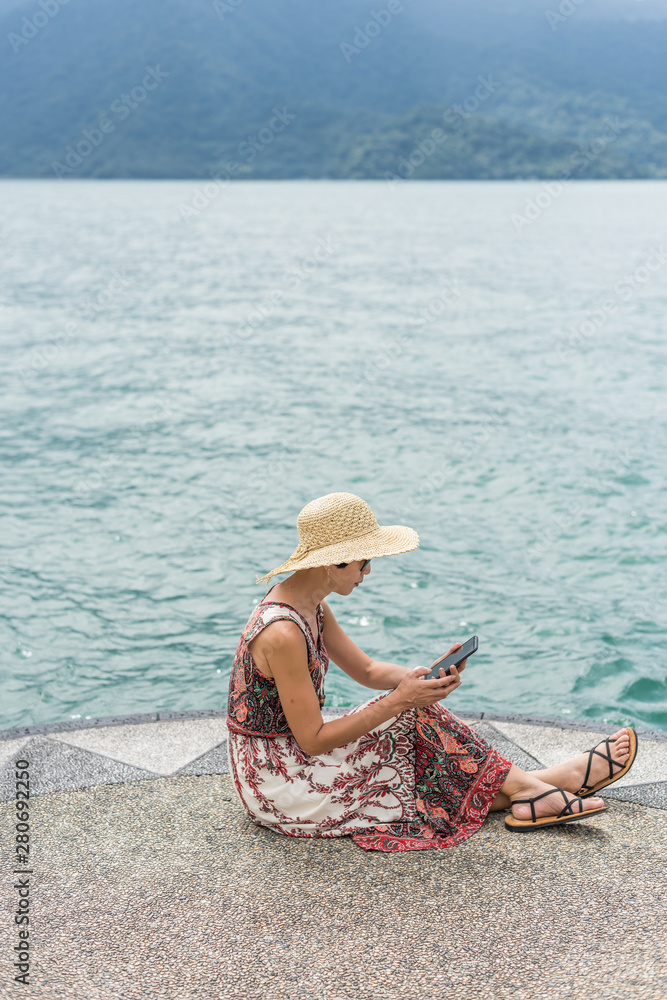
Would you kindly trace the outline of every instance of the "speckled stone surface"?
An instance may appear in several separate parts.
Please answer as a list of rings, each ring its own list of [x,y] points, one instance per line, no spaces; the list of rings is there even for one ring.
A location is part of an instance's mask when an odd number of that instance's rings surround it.
[[[164,775],[173,773],[228,737],[225,720],[217,719],[185,719],[138,724],[119,727],[113,726],[54,734],[50,738],[108,756],[127,764]]]
[[[261,1000],[348,1000],[478,1000],[534,1000],[565,997],[598,1000],[663,1000],[667,992],[664,873],[667,827],[665,812],[626,802],[612,802],[607,812],[589,821],[521,836],[505,830],[502,813],[492,815],[474,837],[452,849],[394,853],[364,852],[348,838],[306,839],[284,837],[250,823],[242,810],[229,776],[163,778],[41,795],[32,803],[34,948],[32,988],[11,984],[13,923],[0,920],[0,997],[52,1000]],[[3,871],[11,872],[12,804],[0,804]],[[5,877],[2,903],[10,901],[11,882]]]
[[[637,802],[667,811],[667,782],[656,782],[642,785],[630,786],[622,786],[612,785],[600,793],[606,798],[614,798],[630,802]]]
[[[227,742],[225,741],[179,769],[177,775],[193,775],[224,774],[229,773],[229,762]]]
[[[111,784],[156,778],[154,774],[43,736],[35,736],[30,739],[10,757],[0,769],[0,801],[7,801],[15,795],[14,772],[14,763],[20,755],[30,761],[30,794],[34,797],[61,790],[87,787],[102,784]]]
[[[527,753],[519,746],[500,733],[494,725],[476,720],[469,720],[468,724],[500,753],[513,763],[525,770],[533,770],[542,768],[542,763]]]
[[[169,774],[186,776],[229,773],[225,715],[216,709],[178,713],[161,713],[83,720],[80,729],[73,729],[70,721],[3,731],[0,740],[0,800],[6,800],[12,793],[9,761],[26,752],[34,752],[38,767],[32,788],[33,795],[81,787],[135,780],[153,780]],[[562,760],[594,744],[604,735],[587,728],[578,730],[572,723],[538,725],[520,718],[485,720],[461,716],[505,756],[524,769],[531,770]],[[661,733],[650,733],[639,738],[640,746],[637,761],[630,772],[604,792],[605,796],[641,803],[657,808],[666,808],[667,742]],[[327,709],[323,715],[325,722],[344,714],[348,709]]]
[[[8,761],[15,758],[22,747],[26,745],[30,737],[21,737],[23,738],[0,741],[0,768]]]

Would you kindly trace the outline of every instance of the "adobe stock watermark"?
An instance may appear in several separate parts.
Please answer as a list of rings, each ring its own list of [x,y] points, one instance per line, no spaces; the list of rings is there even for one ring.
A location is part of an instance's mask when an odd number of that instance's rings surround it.
[[[424,504],[431,500],[436,493],[440,494],[448,481],[457,482],[460,477],[460,466],[453,464],[453,457],[464,461],[473,457],[480,447],[490,441],[497,430],[506,424],[507,409],[495,406],[483,416],[480,428],[461,441],[454,442],[448,447],[453,456],[438,468],[430,469],[417,488],[412,491],[406,503],[398,503],[397,516],[410,516]]]
[[[274,106],[272,116],[264,127],[260,128],[256,133],[247,136],[237,147],[237,154],[243,159],[244,164],[234,160],[229,161],[218,170],[209,172],[210,182],[195,188],[194,195],[189,203],[181,203],[178,210],[182,218],[196,218],[229,185],[233,178],[243,171],[243,166],[252,163],[275,139],[297,116],[287,111],[287,106],[281,108]]]
[[[246,1],[244,0],[213,0],[212,6],[218,17],[221,22],[224,21],[226,16],[232,13]]]
[[[667,581],[659,585],[658,589],[653,591],[646,600],[635,606],[635,612],[636,616],[644,620],[658,622],[664,622],[667,617]]]
[[[649,281],[653,275],[667,262],[667,250],[662,246],[658,248],[650,247],[644,262],[616,281],[613,286],[613,297],[608,298],[595,309],[587,311],[585,319],[577,324],[569,324],[570,335],[566,344],[562,342],[557,349],[557,353],[562,360],[571,360],[581,346],[598,334],[608,321],[619,310],[618,302],[630,302]]]
[[[547,22],[554,32],[560,24],[566,21],[582,6],[586,3],[586,0],[562,0],[557,9],[548,9],[544,11]]]
[[[115,471],[123,466],[124,462],[121,458],[115,455],[111,455],[96,464],[77,480],[74,486],[70,500],[86,500],[92,492],[98,490],[103,484],[108,482]],[[123,441],[123,445],[126,449],[128,446],[143,447],[145,434],[155,426],[167,417],[171,417],[176,412],[171,399],[164,399],[157,397],[155,401],[155,408],[149,416],[132,425]]]
[[[61,7],[67,5],[71,0],[38,0],[37,6],[41,9],[34,12],[31,17],[26,16],[22,17],[20,33],[9,32],[7,38],[14,52],[17,53],[34,38],[38,35],[43,28],[60,12]]]
[[[293,472],[295,456],[286,457],[274,457],[265,461],[245,477],[243,490],[225,499],[224,506],[209,514],[202,514],[201,519],[208,537],[236,527],[238,519],[246,514],[248,510],[252,509],[258,495],[269,495],[276,482],[285,482]]]
[[[24,363],[15,369],[24,382],[28,383],[45,370],[48,366],[71,342],[76,333],[81,329],[81,323],[91,320],[106,309],[115,297],[131,286],[133,279],[123,270],[114,270],[106,286],[89,298],[77,304],[75,310],[79,316],[79,320],[71,320],[66,323],[62,333],[52,338],[43,346],[33,348]]]
[[[526,200],[522,214],[512,213],[511,220],[517,233],[534,223],[560,197],[574,179],[573,174],[576,169],[588,167],[592,163],[612,144],[617,140],[622,131],[629,127],[629,123],[624,123],[616,116],[606,119],[607,133],[597,137],[590,143],[581,145],[569,157],[570,168],[561,171],[557,180],[542,182],[542,190],[535,198]]]
[[[416,334],[419,334],[425,325],[432,323],[441,316],[447,309],[461,294],[463,289],[459,281],[455,280],[443,283],[438,294],[430,299],[427,305],[421,309],[419,315],[405,332],[394,338],[379,351],[374,354],[374,360],[363,367],[361,371],[354,375],[354,382],[359,387],[374,384],[381,374],[403,357]]]
[[[246,341],[258,330],[268,317],[274,314],[290,291],[296,291],[312,274],[326,263],[341,246],[330,233],[317,242],[311,250],[288,269],[279,285],[275,287],[260,300],[254,302],[235,332],[226,339],[225,346],[230,347]]]
[[[393,191],[399,183],[409,180],[418,168],[443,144],[449,139],[451,134],[436,126],[425,139],[419,141],[407,156],[398,158],[396,172],[385,172],[385,179]],[[478,84],[473,93],[469,95],[460,103],[452,104],[442,115],[443,122],[454,132],[460,128],[461,124],[477,112],[481,104],[494,94],[503,85],[499,82],[494,81],[491,74],[486,77],[478,75]]]
[[[550,513],[551,526],[540,531],[538,539],[532,547],[523,554],[531,559],[536,555],[543,555],[565,536],[575,523],[595,510],[597,503],[595,497],[587,497],[582,501],[576,500],[567,504],[564,511],[558,514]],[[631,466],[634,459],[633,455],[627,448],[616,452],[609,475],[621,476],[625,474]],[[587,486],[604,491],[613,490],[617,485],[609,478],[600,476],[590,481]]]
[[[379,10],[369,10],[369,19],[362,27],[355,25],[354,34],[351,42],[341,42],[339,46],[345,61],[349,64],[355,55],[359,54],[370,45],[371,41],[379,35],[392,21],[398,15],[404,12],[405,7],[401,0],[388,0],[387,5]]]
[[[100,117],[97,127],[83,129],[79,139],[65,147],[63,161],[55,160],[50,165],[56,177],[60,180],[74,172],[104,141],[105,136],[115,131],[117,122],[126,120],[160,84],[170,74],[158,65],[152,67],[146,66],[146,72],[141,82],[112,102],[109,113]]]

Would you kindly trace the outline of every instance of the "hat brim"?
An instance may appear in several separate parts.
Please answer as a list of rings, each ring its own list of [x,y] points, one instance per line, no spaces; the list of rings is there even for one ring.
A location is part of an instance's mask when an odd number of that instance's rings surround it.
[[[313,550],[298,558],[293,554],[287,561],[264,576],[257,578],[257,583],[270,580],[273,576],[304,569],[393,555],[413,550],[419,546],[419,536],[414,530],[405,526],[395,525],[393,526],[379,526],[366,534],[356,538],[336,543]]]

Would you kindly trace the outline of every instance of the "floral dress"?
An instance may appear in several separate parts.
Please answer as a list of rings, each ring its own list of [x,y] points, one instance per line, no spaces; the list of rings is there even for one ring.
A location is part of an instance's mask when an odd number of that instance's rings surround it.
[[[302,750],[288,727],[274,680],[259,672],[247,647],[265,626],[276,620],[292,620],[302,629],[308,650],[308,670],[321,707],[325,706],[324,681],[329,661],[323,640],[323,607],[317,607],[318,636],[316,641],[307,622],[295,608],[281,602],[263,601],[255,608],[240,637],[230,679],[227,720],[228,725],[230,769],[244,809],[253,822],[292,837],[335,837],[351,835],[356,844],[367,850],[399,851],[452,847],[474,834],[484,822],[492,801],[506,780],[511,763],[439,703],[428,707],[405,710],[354,741],[314,757]],[[386,691],[345,714],[354,714],[391,693]]]

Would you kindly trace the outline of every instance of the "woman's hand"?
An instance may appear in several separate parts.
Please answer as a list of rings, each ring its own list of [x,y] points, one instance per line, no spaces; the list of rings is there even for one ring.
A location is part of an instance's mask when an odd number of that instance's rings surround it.
[[[445,668],[441,667],[439,671],[440,677],[427,680],[423,679],[430,671],[429,667],[421,666],[407,672],[399,684],[394,690],[394,694],[404,707],[400,710],[429,706],[445,698],[461,684],[460,673],[465,667],[467,659],[457,667],[452,664],[449,676],[445,675]],[[461,643],[456,643],[447,653],[453,653],[461,647]]]

